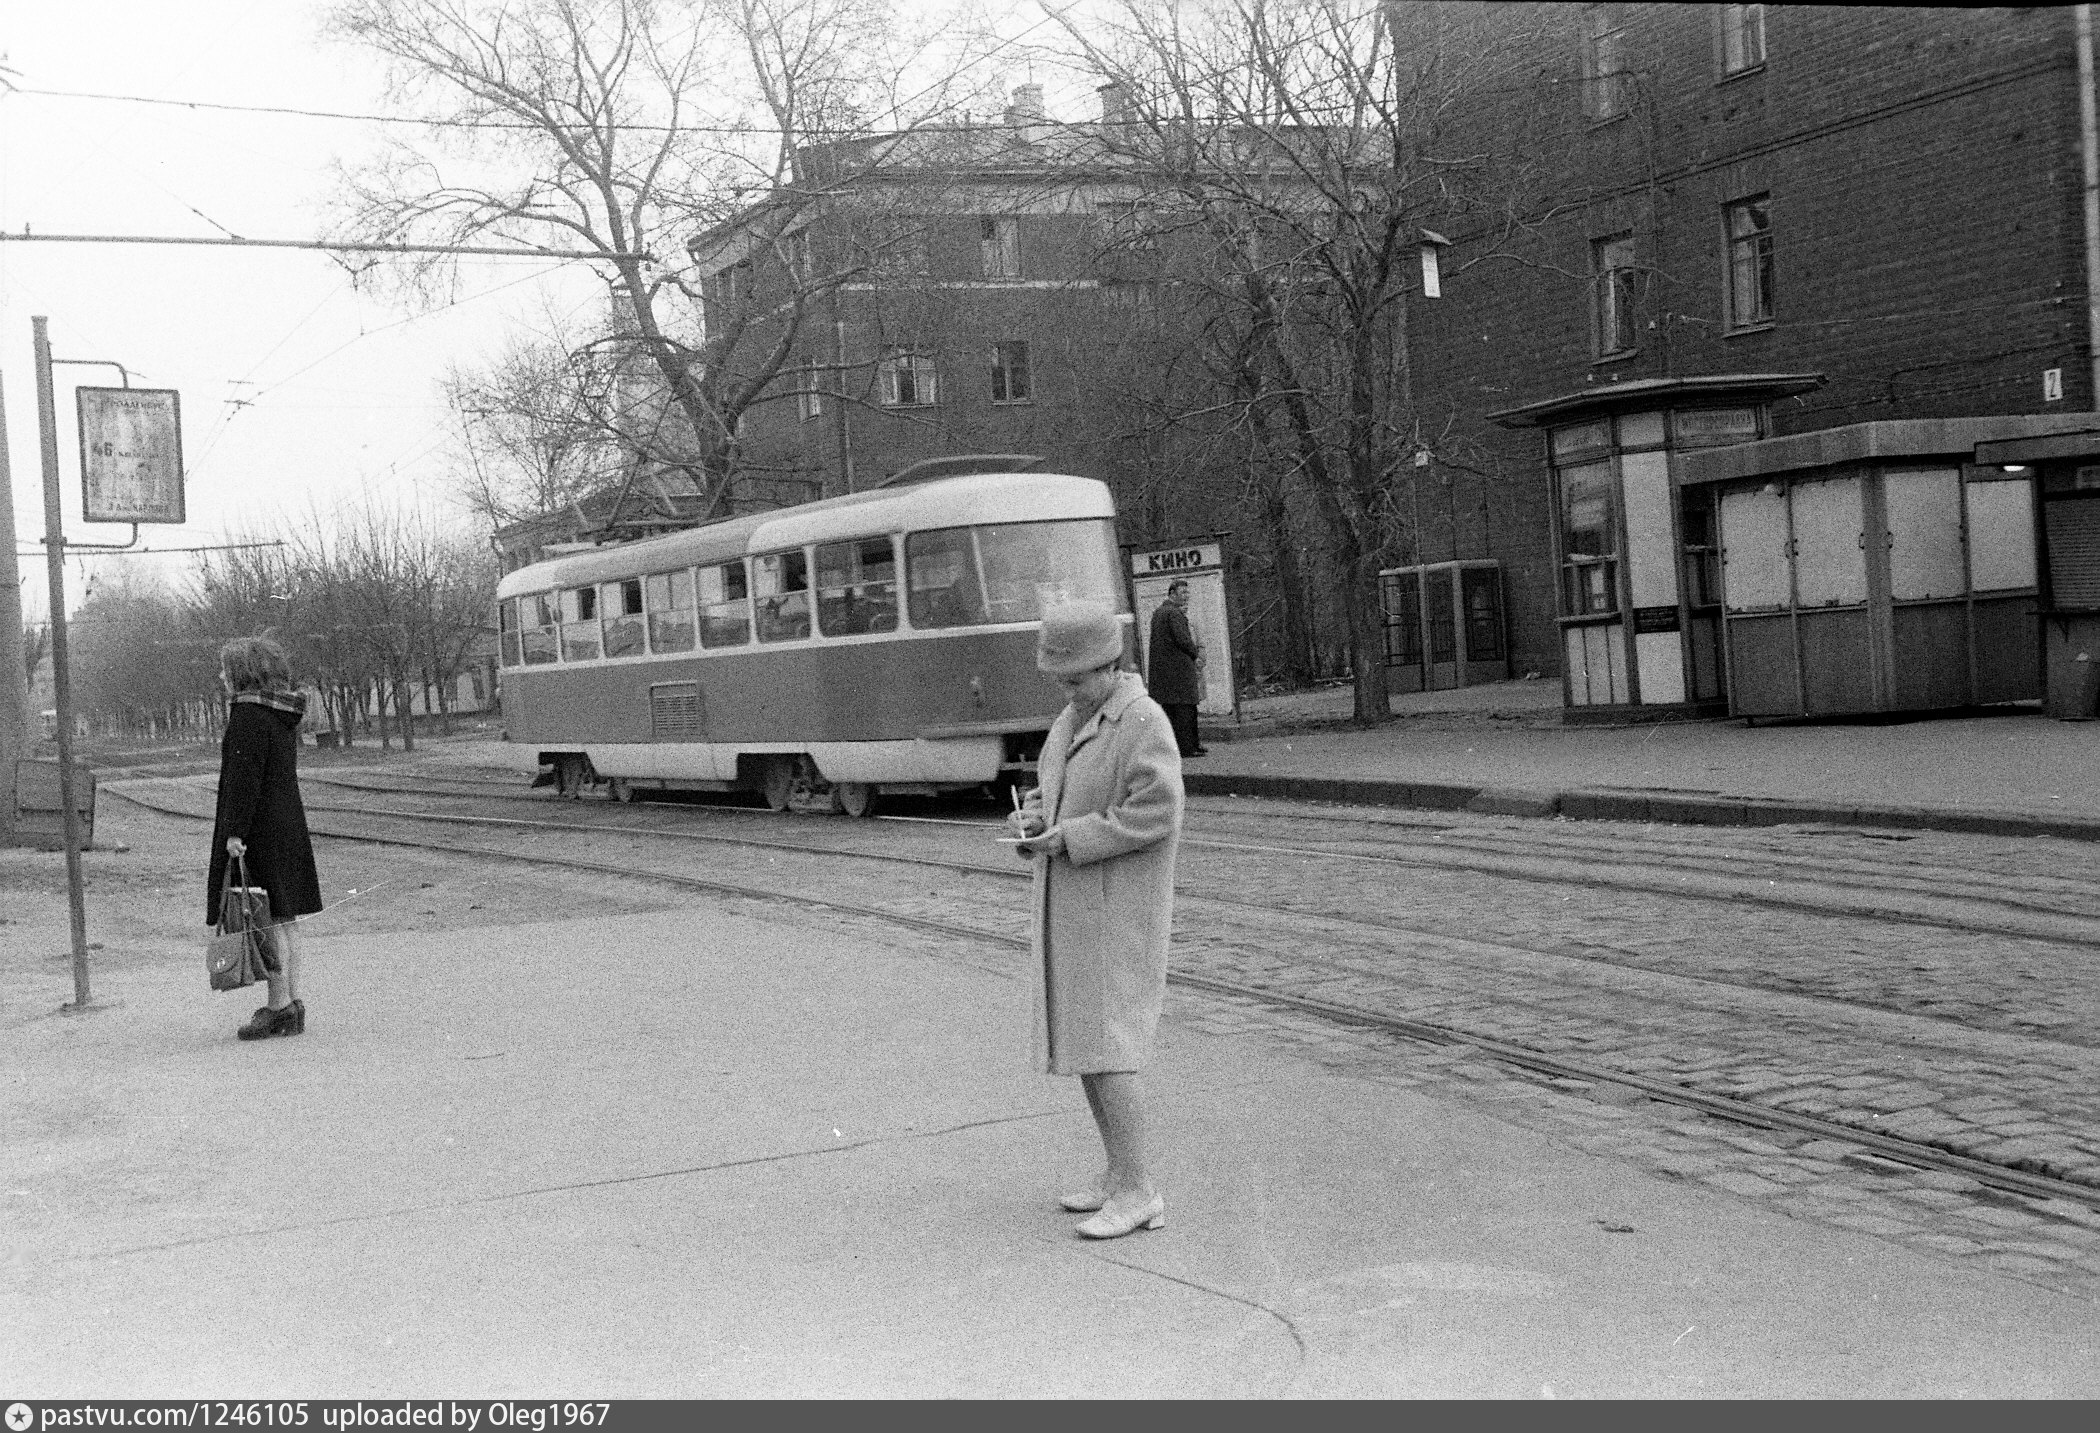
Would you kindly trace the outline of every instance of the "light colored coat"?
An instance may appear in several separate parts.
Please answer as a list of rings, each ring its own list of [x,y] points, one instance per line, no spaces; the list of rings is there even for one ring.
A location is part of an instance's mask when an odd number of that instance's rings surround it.
[[[1063,835],[1064,854],[1035,857],[1033,953],[1036,1067],[1053,1074],[1136,1071],[1150,1061],[1163,996],[1174,893],[1175,866],[1184,802],[1180,757],[1167,717],[1134,674],[1126,673],[1102,707],[1076,733],[1069,705],[1052,726],[1039,762],[1040,787],[1026,802]]]

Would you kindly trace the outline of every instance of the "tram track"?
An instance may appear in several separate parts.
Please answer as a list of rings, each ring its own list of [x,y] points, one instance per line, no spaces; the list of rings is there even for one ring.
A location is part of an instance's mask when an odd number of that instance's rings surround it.
[[[1449,823],[1408,823],[1407,827],[1440,833],[1436,839],[1395,842],[1388,836],[1341,835],[1319,842],[1230,841],[1213,834],[1184,834],[1184,848],[1273,856],[1329,859],[1410,869],[1485,875],[1549,886],[1568,885],[1821,915],[1856,917],[1984,936],[2014,937],[2100,953],[2100,882],[2037,881],[2035,894],[2082,896],[2086,909],[2043,907],[2000,894],[2000,886],[1946,868],[1927,868],[1897,880],[1875,880],[1870,866],[1761,854],[1749,869],[1732,853],[1673,858],[1646,842],[1590,842],[1579,855],[1568,852],[1569,843],[1526,837],[1526,844],[1548,849],[1516,852]],[[1284,812],[1279,819],[1343,826],[1389,827],[1391,820]],[[443,785],[384,785],[323,779],[347,789],[427,796]],[[1228,803],[1191,803],[1192,811],[1229,822],[1237,816]],[[547,804],[528,793],[499,791],[484,798]],[[1911,908],[1889,903],[1893,893],[1919,903]],[[1668,870],[1668,876],[1645,875],[1630,867]]]
[[[2100,1210],[2100,1186],[1963,1154],[1942,1144],[1906,1138],[1694,1086],[1464,1027],[1289,989],[1275,982],[1178,969],[1168,978],[1183,987],[1313,1014],[1320,1018],[1437,1045],[1461,1046],[1550,1079],[1616,1087],[1743,1125],[1837,1141],[1913,1167],[1963,1176],[1985,1187],[2040,1199],[2066,1199]],[[983,864],[742,835],[684,832],[607,821],[555,822],[381,808],[315,806],[309,811],[346,819],[313,822],[316,836],[548,866],[654,883],[718,896],[784,902],[898,925],[949,939],[1025,952],[1029,942],[1016,934],[876,903],[813,895],[807,883],[761,884],[563,855],[353,828],[359,819],[406,820],[555,836],[584,832],[648,840],[668,837],[729,844],[811,858],[850,859],[938,869],[1008,883],[1027,879],[1027,872]],[[1320,959],[1300,949],[1289,957],[1294,970],[1356,975],[1347,962]],[[113,793],[165,814],[201,818],[200,811],[154,800],[136,789],[113,789]],[[1193,900],[1275,916],[1291,913],[1269,905],[1204,893]],[[1378,924],[1330,914],[1321,921],[1391,931]],[[1330,854],[1306,847],[1297,854]]]

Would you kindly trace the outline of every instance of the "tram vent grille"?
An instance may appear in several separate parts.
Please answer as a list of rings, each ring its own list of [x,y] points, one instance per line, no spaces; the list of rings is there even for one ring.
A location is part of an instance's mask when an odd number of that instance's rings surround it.
[[[702,700],[696,683],[658,685],[651,688],[651,738],[658,741],[690,741],[702,739],[704,728]]]

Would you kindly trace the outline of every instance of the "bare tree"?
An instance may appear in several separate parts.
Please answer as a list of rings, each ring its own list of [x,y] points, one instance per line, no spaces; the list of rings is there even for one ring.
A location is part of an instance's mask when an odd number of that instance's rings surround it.
[[[700,282],[684,258],[683,243],[762,193],[777,211],[760,239],[785,246],[794,214],[811,193],[789,181],[796,146],[850,132],[867,110],[890,112],[898,96],[884,89],[915,51],[879,0],[340,0],[331,13],[330,31],[391,61],[397,102],[431,120],[428,131],[345,178],[348,227],[365,236],[461,245],[500,242],[585,253],[606,283],[616,319],[599,343],[617,373],[647,375],[653,393],[622,395],[621,437],[635,466],[665,465],[690,475],[708,496],[705,516],[727,511],[738,466],[738,419],[771,391],[798,344],[801,316],[835,279],[784,263],[794,282],[758,327],[738,304],[717,307],[718,323],[703,327],[696,306]],[[415,274],[432,283],[451,269],[435,258]]]
[[[1411,367],[1410,316],[1422,300],[1420,250],[1463,221],[1480,234],[1466,265],[1504,251],[1528,232],[1539,157],[1531,134],[1508,124],[1494,146],[1455,142],[1469,108],[1518,92],[1524,80],[1513,64],[1522,47],[1493,34],[1478,6],[1391,7],[1340,0],[1228,0],[1172,5],[1126,0],[1109,10],[1057,11],[1071,56],[1118,87],[1118,122],[1104,126],[1105,144],[1141,183],[1177,289],[1208,314],[1203,330],[1222,380],[1205,408],[1283,470],[1316,516],[1347,628],[1358,721],[1380,721],[1389,713],[1377,571],[1413,551],[1413,516],[1402,494],[1439,425],[1419,409]]]

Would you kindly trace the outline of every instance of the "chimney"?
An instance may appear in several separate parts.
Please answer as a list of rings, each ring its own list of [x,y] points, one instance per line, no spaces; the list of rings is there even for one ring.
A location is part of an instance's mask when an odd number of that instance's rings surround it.
[[[1120,80],[1110,80],[1097,86],[1097,93],[1100,97],[1101,119],[1104,124],[1125,123],[1130,117],[1131,96],[1128,86]]]
[[[1023,84],[1014,89],[1012,102],[1004,112],[1005,123],[1016,130],[1021,138],[1031,141],[1039,137],[1038,126],[1045,125],[1045,118],[1042,86],[1035,84]]]

